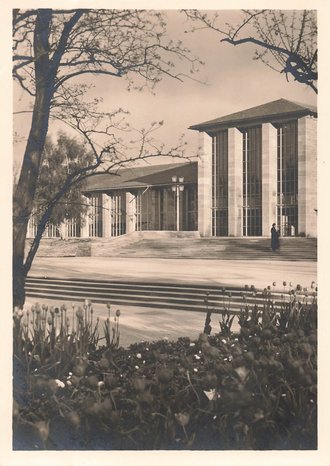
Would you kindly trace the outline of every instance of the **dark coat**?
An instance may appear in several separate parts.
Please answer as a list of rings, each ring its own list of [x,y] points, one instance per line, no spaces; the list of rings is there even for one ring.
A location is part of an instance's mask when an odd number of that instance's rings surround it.
[[[271,229],[271,246],[272,250],[275,250],[279,248],[279,233],[274,226]]]

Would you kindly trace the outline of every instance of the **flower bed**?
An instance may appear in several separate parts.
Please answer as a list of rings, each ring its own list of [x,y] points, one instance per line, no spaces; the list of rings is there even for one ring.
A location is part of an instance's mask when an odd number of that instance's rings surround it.
[[[270,298],[262,308],[245,306],[239,316],[240,332],[231,332],[232,316],[225,308],[220,316],[220,333],[208,336],[211,321],[219,320],[209,310],[204,331],[196,342],[182,337],[177,342],[165,341],[135,343],[127,349],[119,347],[119,311],[111,324],[110,317],[104,322],[105,345],[99,346],[98,322],[94,322],[91,302],[76,311],[76,320],[70,329],[65,307],[57,310],[36,306],[27,317],[16,311],[14,315],[14,449],[101,449],[105,450],[180,449],[317,449],[317,309],[316,298],[308,301],[300,298],[298,289],[288,302],[284,302],[279,310],[273,309]]]

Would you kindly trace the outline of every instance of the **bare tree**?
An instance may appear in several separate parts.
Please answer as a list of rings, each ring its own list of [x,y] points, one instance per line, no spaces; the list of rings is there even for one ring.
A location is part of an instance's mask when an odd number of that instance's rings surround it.
[[[165,76],[181,81],[186,74],[177,65],[187,64],[190,72],[195,72],[199,62],[181,43],[175,43],[166,36],[166,16],[162,12],[137,10],[89,10],[85,9],[67,10],[38,9],[25,11],[13,10],[13,77],[33,99],[32,119],[19,179],[14,191],[13,208],[13,265],[14,305],[22,306],[25,299],[24,287],[27,274],[30,268],[45,227],[55,205],[71,187],[92,174],[102,166],[107,171],[114,170],[124,163],[153,156],[168,155],[182,155],[182,144],[164,154],[164,147],[155,145],[152,135],[159,124],[154,123],[148,131],[140,131],[138,138],[132,142],[133,155],[127,156],[127,148],[115,132],[130,130],[118,118],[122,111],[111,114],[99,113],[97,109],[98,99],[94,99],[93,106],[85,100],[89,86],[77,85],[75,79],[84,75],[106,75],[113,78],[127,78],[128,89],[152,88]],[[76,130],[87,141],[94,156],[93,161],[82,169],[70,173],[58,192],[49,203],[48,208],[40,221],[37,234],[25,261],[24,252],[27,227],[31,213],[50,117],[60,119]]]
[[[188,18],[197,24],[192,30],[208,28],[215,31],[221,37],[220,42],[226,42],[235,46],[250,44],[257,46],[253,59],[262,61],[265,65],[285,75],[287,80],[292,76],[295,81],[307,85],[317,94],[317,23],[316,10],[242,10],[242,18],[238,25],[220,24],[221,17],[218,13],[212,14],[197,10],[183,10]]]

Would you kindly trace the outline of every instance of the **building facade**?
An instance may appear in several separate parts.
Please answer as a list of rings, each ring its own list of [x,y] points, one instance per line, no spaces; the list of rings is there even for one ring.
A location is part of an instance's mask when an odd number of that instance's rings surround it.
[[[121,169],[114,174],[99,173],[89,178],[83,194],[85,202],[88,206],[86,215],[78,221],[68,220],[60,226],[48,225],[45,232],[44,237],[72,237],[93,238],[100,237],[107,238],[114,237],[136,231],[156,230],[161,231],[198,231],[197,190],[197,161],[187,163],[177,163]],[[36,216],[33,216],[28,229],[28,238],[35,235],[37,226],[33,220]]]
[[[272,102],[189,127],[200,132],[203,138],[203,155],[199,165],[198,180],[198,193],[199,231],[202,236],[269,236],[271,224],[276,223],[282,236],[304,236],[317,237],[317,154],[316,150],[317,126],[317,115],[316,108],[281,99]]]
[[[282,236],[317,236],[317,115],[316,108],[282,99],[189,127],[200,133],[203,139],[203,153],[198,162],[138,167],[122,169],[115,174],[96,174],[89,179],[84,194],[88,210],[87,215],[78,221],[68,220],[58,227],[48,224],[44,237],[114,237],[136,231],[157,230],[199,231],[201,236],[246,237],[269,236],[271,225],[276,222]],[[28,236],[33,237],[37,226],[30,220]]]

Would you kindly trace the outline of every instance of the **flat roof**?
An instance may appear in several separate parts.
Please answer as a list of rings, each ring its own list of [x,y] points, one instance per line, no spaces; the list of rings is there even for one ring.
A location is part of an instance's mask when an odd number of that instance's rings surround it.
[[[296,117],[300,117],[308,115],[317,116],[317,107],[313,105],[299,103],[283,99],[279,99],[274,101],[247,109],[194,125],[190,126],[189,129],[201,131],[205,131],[219,128],[224,129],[231,127],[242,126],[245,124],[256,124],[274,121]]]
[[[97,173],[86,179],[85,192],[137,188],[143,188],[149,186],[161,186],[173,184],[171,178],[175,175],[184,177],[184,184],[188,184],[197,183],[197,162],[187,162],[183,163],[175,163],[160,165],[146,165],[135,167],[125,168],[119,169],[115,172],[105,173]]]

